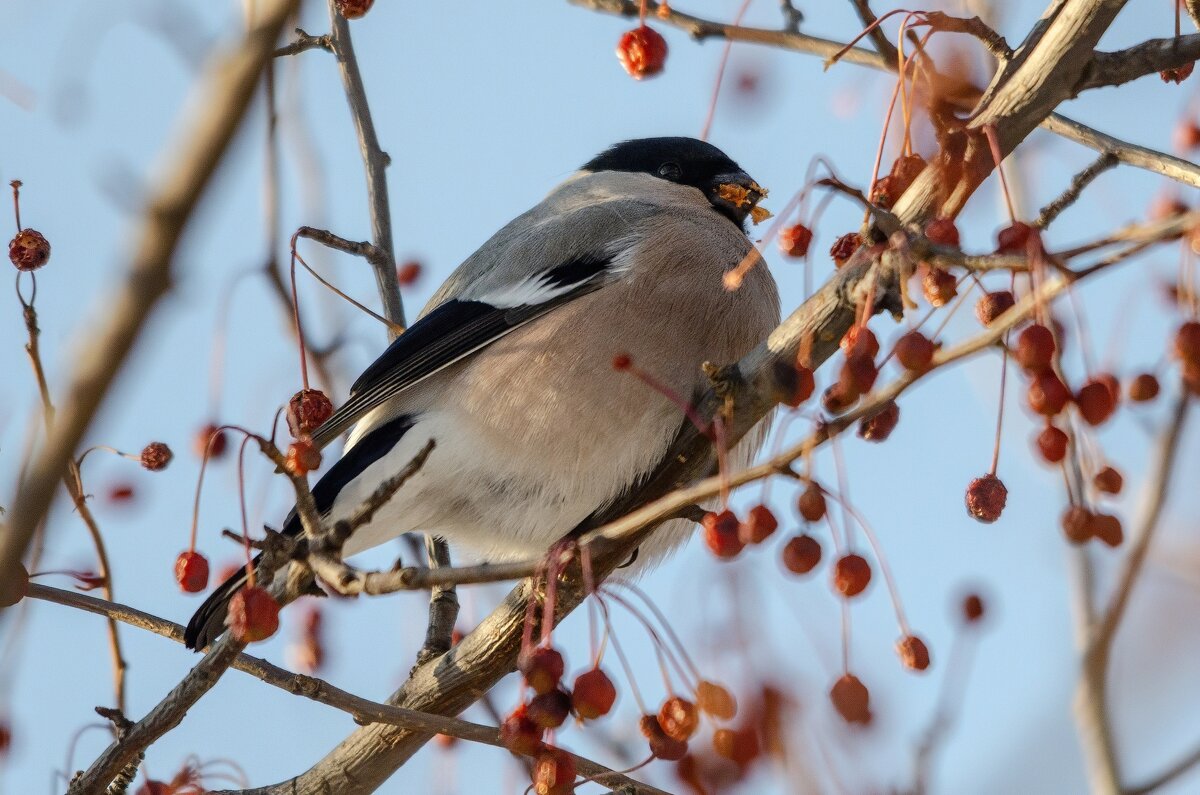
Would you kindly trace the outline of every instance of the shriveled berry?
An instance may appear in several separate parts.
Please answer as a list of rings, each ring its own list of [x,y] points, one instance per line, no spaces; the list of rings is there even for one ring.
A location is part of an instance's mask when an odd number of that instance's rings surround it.
[[[146,469],[152,471],[160,471],[166,468],[172,459],[173,455],[169,447],[164,443],[155,441],[148,444],[141,452],[139,459],[142,466]]]
[[[878,376],[878,368],[870,357],[860,353],[856,353],[846,358],[840,371],[838,385],[843,395],[853,395],[858,396],[869,393]]]
[[[896,645],[896,650],[905,668],[915,671],[926,671],[930,665],[930,654],[927,646],[922,639],[914,635],[906,635],[899,640]]]
[[[809,481],[805,490],[798,499],[798,509],[803,518],[810,522],[816,522],[825,517],[827,505],[823,490],[815,481]]]
[[[319,449],[306,437],[295,441],[289,445],[286,455],[286,467],[289,472],[297,477],[301,477],[320,467],[322,458]]]
[[[1160,77],[1164,83],[1172,83],[1177,84],[1181,83],[1191,75],[1194,69],[1194,62],[1182,66],[1163,70],[1159,72]]]
[[[1194,321],[1189,321],[1182,324],[1176,332],[1173,349],[1174,356],[1184,363],[1195,365],[1200,364],[1200,322]]]
[[[572,702],[570,694],[558,688],[533,696],[528,705],[526,715],[537,725],[545,729],[555,729],[562,725],[570,713]]]
[[[830,256],[834,260],[835,266],[839,268],[846,264],[862,244],[861,235],[857,232],[850,232],[839,237],[830,248]]]
[[[848,723],[864,725],[869,723],[872,717],[869,706],[869,692],[865,685],[854,675],[847,673],[835,682],[830,692],[830,698],[839,715]]]
[[[1042,458],[1049,463],[1059,463],[1065,458],[1069,439],[1066,433],[1053,425],[1048,424],[1036,438],[1036,445]]]
[[[881,409],[870,416],[861,420],[858,428],[857,435],[864,440],[878,443],[885,441],[896,427],[900,418],[900,410],[898,404],[893,400],[889,400]]]
[[[573,710],[582,719],[589,720],[598,718],[608,713],[615,702],[617,693],[614,685],[610,678],[600,668],[594,668],[579,675],[575,680],[571,697]]]
[[[286,416],[289,429],[294,437],[301,438],[309,435],[323,424],[333,414],[333,406],[330,400],[320,389],[302,389],[293,395],[289,402]]]
[[[776,362],[773,366],[775,381],[779,389],[779,397],[782,403],[794,408],[799,406],[811,396],[815,388],[815,382],[812,370],[802,365],[793,365],[786,362]]]
[[[177,558],[175,564],[175,578],[180,587],[184,592],[197,593],[206,589],[209,576],[209,564],[204,555],[194,551],[183,551]]]
[[[848,387],[840,381],[829,386],[822,394],[821,403],[824,410],[832,414],[839,414],[851,408],[858,400],[860,395],[853,391],[853,385]]]
[[[996,521],[1000,516],[1006,504],[1007,496],[1007,489],[998,477],[992,474],[987,474],[972,481],[966,490],[965,501],[968,512],[972,517],[983,523],[991,523]]]
[[[1103,423],[1114,413],[1116,406],[1112,393],[1109,387],[1101,381],[1093,379],[1083,385],[1075,397],[1075,401],[1079,409],[1080,414],[1089,425],[1097,426]]]
[[[667,42],[657,31],[644,24],[623,34],[619,41],[616,51],[617,57],[628,74],[639,80],[656,75],[663,70],[668,52]]]
[[[16,563],[14,571],[0,579],[0,608],[6,608],[16,604],[26,597],[28,591],[29,579],[29,573],[21,563]]]
[[[925,236],[932,244],[956,247],[960,245],[960,235],[954,221],[950,218],[942,217],[930,221],[925,227]]]
[[[778,245],[782,253],[790,257],[802,258],[806,256],[813,239],[813,232],[803,224],[794,224],[783,229],[779,234]]]
[[[733,762],[743,768],[747,766],[761,755],[761,747],[757,733],[752,726],[747,726],[740,729],[721,728],[714,732],[712,740],[714,752],[719,756]]]
[[[1160,383],[1156,376],[1151,373],[1143,373],[1136,376],[1130,383],[1128,393],[1131,400],[1135,402],[1147,402],[1155,399],[1160,391]]]
[[[901,336],[895,345],[894,352],[899,363],[906,369],[913,372],[923,372],[929,369],[937,348],[936,344],[919,331],[913,330]]]
[[[542,746],[543,729],[528,717],[526,705],[522,704],[515,709],[502,723],[500,729],[500,738],[505,747],[513,753],[523,755],[531,755],[537,752]]]
[[[212,422],[201,427],[194,439],[194,450],[197,456],[203,458],[207,456],[213,459],[219,459],[224,455],[227,449],[227,435],[224,429]]]
[[[855,325],[849,329],[840,341],[840,348],[847,357],[862,356],[872,360],[878,355],[880,348],[877,338],[870,328],[860,325]]]
[[[745,521],[739,524],[738,537],[743,544],[759,544],[773,534],[778,527],[778,523],[773,513],[764,505],[757,505],[751,509]]]
[[[574,791],[574,783],[577,776],[576,766],[573,757],[561,749],[549,748],[538,755],[534,768],[533,781],[535,795],[568,795]]]
[[[976,305],[976,315],[981,324],[989,326],[1004,313],[1015,305],[1015,299],[1011,291],[1004,290],[1002,291],[990,292],[981,297]]]
[[[692,702],[677,696],[666,699],[661,707],[658,716],[658,722],[664,734],[673,739],[686,742],[695,732],[699,724],[699,712]]]
[[[335,0],[335,6],[339,14],[346,19],[357,19],[363,17],[373,6],[374,0]]]
[[[1086,543],[1092,536],[1092,525],[1093,515],[1084,507],[1077,505],[1070,505],[1064,513],[1061,519],[1061,524],[1064,534],[1069,541],[1076,544]]]
[[[642,716],[639,722],[639,727],[643,735],[648,740],[651,752],[656,758],[664,759],[670,761],[677,761],[687,755],[687,745],[686,741],[676,739],[667,735],[663,730],[656,715],[648,714]]]
[[[539,646],[521,654],[518,660],[518,669],[524,677],[526,684],[537,693],[545,693],[557,688],[564,674],[565,662],[560,652],[550,646]]]
[[[1107,545],[1114,548],[1120,546],[1124,539],[1122,526],[1120,520],[1112,515],[1100,513],[1093,513],[1091,524],[1091,534]]]
[[[925,297],[932,307],[941,307],[948,303],[957,295],[957,281],[953,275],[941,268],[929,267],[922,280],[922,288]]]
[[[782,558],[784,566],[791,572],[797,574],[806,574],[810,572],[819,564],[822,554],[822,549],[818,540],[810,535],[805,534],[794,537],[787,542],[782,551]]]
[[[19,271],[30,272],[43,267],[49,260],[51,248],[45,237],[39,232],[30,228],[18,232],[10,242],[8,251],[10,260]]]
[[[1106,466],[1093,477],[1093,484],[1098,491],[1109,494],[1119,494],[1123,487],[1123,477],[1118,470],[1111,466]]]
[[[963,598],[962,607],[962,611],[963,617],[967,623],[975,623],[981,620],[985,614],[985,604],[981,596],[975,593],[970,593]]]
[[[1046,370],[1035,375],[1031,379],[1027,394],[1028,405],[1035,413],[1048,417],[1052,417],[1062,412],[1070,398],[1069,390],[1052,370]]]
[[[724,687],[711,681],[701,680],[697,686],[696,697],[697,707],[703,712],[720,720],[731,720],[736,716],[737,710],[736,698]]]
[[[1046,326],[1039,324],[1035,324],[1026,328],[1019,334],[1015,351],[1014,357],[1019,365],[1028,372],[1035,373],[1041,372],[1050,368],[1057,348],[1053,332]]]
[[[419,262],[410,260],[404,263],[397,268],[397,278],[398,282],[401,287],[410,287],[416,284],[421,278],[423,271],[423,265]]]
[[[997,252],[1003,254],[1025,254],[1030,241],[1037,233],[1035,229],[1027,224],[1017,221],[1001,230],[997,236]]]
[[[234,639],[242,643],[248,643],[260,641],[270,637],[278,630],[280,605],[271,594],[259,586],[245,586],[236,593],[230,601],[225,623]]]
[[[871,579],[871,569],[869,563],[862,556],[852,553],[843,556],[837,560],[834,566],[833,579],[834,588],[843,596],[849,598],[861,594],[867,587]]]
[[[733,511],[725,510],[719,513],[710,512],[706,513],[701,522],[704,532],[704,540],[709,549],[720,559],[731,559],[737,556],[744,547],[744,543],[740,540],[738,531],[740,523]]]

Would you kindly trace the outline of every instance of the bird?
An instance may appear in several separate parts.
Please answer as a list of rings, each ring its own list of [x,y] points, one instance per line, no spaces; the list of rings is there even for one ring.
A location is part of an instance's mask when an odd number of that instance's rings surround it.
[[[343,547],[347,556],[410,532],[431,533],[490,562],[540,555],[592,513],[615,501],[659,470],[686,416],[673,401],[612,363],[622,356],[684,400],[700,397],[709,385],[702,364],[735,362],[763,341],[780,320],[778,287],[765,265],[751,268],[738,289],[727,289],[722,278],[753,252],[747,222],[768,213],[758,205],[767,191],[716,146],[686,136],[621,141],[593,157],[536,205],[500,229],[450,275],[415,321],[356,379],[346,400],[312,435],[312,443],[322,448],[348,432],[342,455],[311,489],[318,510],[328,522],[346,518],[432,439],[436,445],[416,474]],[[221,584],[192,617],[184,634],[188,648],[203,649],[223,632],[228,601],[247,582],[244,570]],[[694,524],[681,518],[664,524],[639,548],[638,567],[657,560],[686,540]],[[730,461],[748,462],[762,440],[762,424],[731,453]],[[281,530],[289,536],[303,532],[294,509]]]

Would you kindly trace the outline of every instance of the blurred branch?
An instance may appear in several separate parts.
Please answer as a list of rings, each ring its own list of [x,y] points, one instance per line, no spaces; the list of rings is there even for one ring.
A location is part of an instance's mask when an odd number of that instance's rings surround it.
[[[1200,765],[1200,746],[1187,754],[1165,771],[1149,781],[1141,785],[1125,790],[1124,795],[1148,795],[1165,786]]]
[[[882,27],[876,24],[877,18],[871,9],[869,0],[850,0],[865,28],[871,28],[870,37],[879,54],[891,62],[896,63],[899,57],[897,47],[890,40]]]

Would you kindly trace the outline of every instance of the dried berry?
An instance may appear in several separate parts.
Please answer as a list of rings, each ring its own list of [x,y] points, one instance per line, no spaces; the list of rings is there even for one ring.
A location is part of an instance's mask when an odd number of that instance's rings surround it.
[[[1094,513],[1090,524],[1091,534],[1109,546],[1114,548],[1121,545],[1124,537],[1121,522],[1117,517],[1108,514]]]
[[[227,447],[227,436],[225,430],[213,423],[209,423],[201,428],[197,433],[194,440],[194,450],[197,456],[203,458],[207,456],[214,459],[219,459],[225,454]]]
[[[28,228],[18,232],[10,242],[8,251],[10,260],[19,271],[26,272],[37,270],[46,264],[50,256],[50,245],[44,236],[38,231]]]
[[[1109,494],[1119,494],[1123,487],[1123,477],[1118,470],[1111,466],[1106,466],[1093,477],[1093,484],[1098,491]]]
[[[1042,458],[1049,463],[1057,463],[1062,461],[1066,454],[1069,439],[1066,433],[1053,425],[1048,424],[1036,438],[1036,445]]]
[[[1092,537],[1092,524],[1093,516],[1089,510],[1077,505],[1071,505],[1064,513],[1061,520],[1061,525],[1065,535],[1070,542],[1077,544],[1083,544]]]
[[[1084,420],[1091,426],[1097,426],[1103,423],[1114,413],[1116,406],[1111,390],[1106,384],[1094,378],[1083,385],[1075,397],[1075,401]]]
[[[722,720],[732,720],[737,714],[737,705],[734,697],[724,686],[702,679],[697,686],[696,695],[696,704],[701,711],[715,718]]]
[[[1173,352],[1174,356],[1184,363],[1192,365],[1200,365],[1200,322],[1194,321],[1189,321],[1182,324],[1177,331],[1174,341]]]
[[[957,295],[957,282],[954,276],[945,270],[934,267],[928,267],[922,281],[922,287],[925,298],[933,307],[940,307],[948,303]]]
[[[658,716],[659,725],[665,735],[673,739],[686,742],[695,732],[699,724],[699,712],[692,702],[677,696],[666,699],[661,707]]]
[[[962,605],[962,614],[966,622],[971,623],[975,623],[981,620],[985,614],[985,604],[979,594],[971,593],[964,597]]]
[[[819,564],[822,554],[822,549],[818,540],[810,535],[805,534],[794,537],[787,542],[782,551],[782,558],[784,566],[791,572],[797,574],[806,574],[810,572]]]
[[[834,588],[843,596],[849,598],[861,594],[867,587],[871,579],[871,569],[869,563],[862,556],[851,553],[839,558],[834,565],[833,580]]]
[[[22,564],[16,562],[14,571],[0,579],[0,608],[6,608],[18,603],[28,594],[29,576],[28,572]]]
[[[555,729],[562,725],[570,713],[572,702],[570,694],[556,688],[534,696],[528,704],[526,714],[535,724],[544,729]]]
[[[701,522],[705,532],[704,536],[705,542],[714,555],[721,559],[731,559],[737,556],[744,547],[744,543],[740,540],[738,531],[740,523],[733,511],[725,510],[719,513],[710,512],[706,513]]]
[[[860,422],[857,435],[864,440],[878,443],[886,440],[897,426],[900,416],[900,410],[897,403],[893,400],[889,400],[881,409],[870,416],[865,418]]]
[[[169,447],[164,443],[155,441],[147,444],[140,454],[140,463],[146,469],[152,471],[160,471],[166,468],[172,459],[173,455]]]
[[[541,749],[543,729],[528,717],[526,705],[521,704],[502,723],[500,729],[500,739],[504,746],[513,753],[523,755],[532,755]]]
[[[609,677],[599,668],[594,668],[579,675],[575,680],[571,697],[573,710],[581,719],[590,720],[603,716],[611,710],[617,695],[615,686]]]
[[[565,662],[560,652],[550,646],[541,646],[520,654],[518,661],[518,669],[524,677],[527,685],[537,693],[547,693],[557,688],[564,674]]]
[[[848,723],[864,725],[869,723],[872,717],[869,707],[869,692],[865,685],[856,677],[851,674],[847,673],[835,682],[830,692],[830,698],[839,715]]]
[[[207,559],[200,553],[193,551],[183,551],[177,558],[175,564],[175,578],[183,592],[196,593],[206,590],[209,577],[209,564]]]
[[[1156,398],[1160,391],[1160,385],[1156,376],[1151,373],[1141,373],[1130,382],[1128,393],[1131,400],[1135,402],[1147,402]]]
[[[293,395],[289,402],[286,415],[289,429],[293,437],[300,438],[308,436],[325,422],[333,413],[332,401],[319,389],[303,389]]]
[[[574,783],[577,776],[576,766],[573,757],[561,749],[550,748],[538,755],[534,768],[533,788],[536,795],[570,795],[574,790]]]
[[[773,367],[775,380],[780,392],[779,396],[782,403],[794,408],[799,406],[811,396],[815,387],[815,382],[812,370],[802,365],[792,365],[786,362],[776,362]]]
[[[1017,221],[1001,230],[997,236],[997,253],[1006,254],[1026,254],[1031,239],[1036,239],[1037,232],[1034,228],[1022,222]]]
[[[357,19],[363,17],[373,6],[374,0],[335,0],[335,6],[339,14],[346,19]]]
[[[664,38],[652,28],[644,24],[623,34],[618,43],[616,54],[627,73],[639,80],[658,74],[662,71],[668,52],[667,44]]]
[[[894,350],[897,359],[904,368],[913,372],[924,372],[929,368],[937,348],[935,344],[919,331],[913,330],[903,335],[896,343]]]
[[[925,228],[925,236],[932,244],[956,247],[960,246],[960,237],[959,232],[953,220],[949,218],[941,217],[930,221]]]
[[[242,643],[248,643],[260,641],[270,637],[278,630],[280,605],[271,594],[259,586],[246,586],[239,590],[230,601],[225,623],[234,639]]]
[[[856,232],[852,232],[843,235],[837,239],[831,247],[830,251],[830,255],[838,268],[842,267],[854,254],[858,250],[862,243],[860,234]]]
[[[799,258],[806,256],[813,239],[813,232],[803,224],[796,224],[785,228],[779,233],[778,242],[779,249],[787,256]]]
[[[968,513],[974,518],[985,523],[995,522],[1000,516],[1006,504],[1007,496],[1007,490],[1001,480],[992,474],[988,474],[971,481],[966,491],[965,500]]]
[[[826,501],[822,488],[814,481],[810,481],[798,500],[798,509],[803,518],[810,522],[816,522],[824,518],[827,508]]]
[[[423,271],[423,267],[421,263],[416,261],[408,261],[397,267],[397,278],[398,282],[401,287],[410,287],[416,284],[421,278]]]
[[[751,725],[740,729],[721,728],[713,733],[713,748],[716,754],[744,768],[760,756],[761,748],[757,733]]]
[[[878,369],[871,358],[861,354],[856,354],[848,357],[844,362],[839,374],[838,386],[842,395],[846,396],[853,395],[857,397],[870,392],[878,376]]]
[[[926,671],[930,665],[930,655],[927,647],[922,639],[914,635],[906,635],[899,640],[896,645],[896,650],[905,668],[915,671]]]
[[[1053,371],[1047,370],[1036,374],[1031,380],[1027,394],[1028,404],[1035,413],[1048,417],[1052,417],[1062,412],[1070,398],[1070,394],[1068,389]]]
[[[302,477],[321,466],[321,454],[318,448],[306,437],[295,441],[289,445],[286,455],[286,468],[293,476]]]
[[[976,303],[976,315],[981,324],[989,326],[1004,313],[1015,305],[1015,299],[1011,291],[1005,290],[987,293]]]
[[[687,741],[678,740],[667,735],[660,726],[657,716],[652,714],[642,715],[639,724],[640,730],[649,742],[651,752],[657,758],[673,761],[677,761],[687,754]]]
[[[1033,373],[1041,372],[1050,368],[1056,349],[1054,334],[1048,327],[1040,324],[1035,324],[1026,328],[1019,334],[1014,356],[1018,364],[1027,371]]]
[[[1172,83],[1177,84],[1181,83],[1191,75],[1194,69],[1194,62],[1182,66],[1163,70],[1159,72],[1160,77],[1164,83]]]
[[[880,346],[875,335],[867,326],[855,325],[849,329],[840,341],[840,347],[847,358],[862,357],[873,360],[879,354]]]
[[[839,381],[826,388],[822,394],[821,401],[822,408],[831,414],[839,414],[851,408],[858,400],[860,395],[852,391],[854,386],[847,387]]]
[[[739,524],[738,537],[743,544],[754,544],[761,543],[774,533],[778,526],[778,522],[772,512],[764,505],[757,505],[751,509],[745,521]]]

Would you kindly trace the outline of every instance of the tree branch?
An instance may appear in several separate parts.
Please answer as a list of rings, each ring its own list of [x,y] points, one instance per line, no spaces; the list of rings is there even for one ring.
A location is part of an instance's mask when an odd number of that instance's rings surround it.
[[[1076,93],[1107,86],[1118,86],[1136,79],[1170,69],[1181,67],[1200,59],[1200,33],[1183,36],[1150,40],[1118,52],[1096,52],[1076,87]]]

